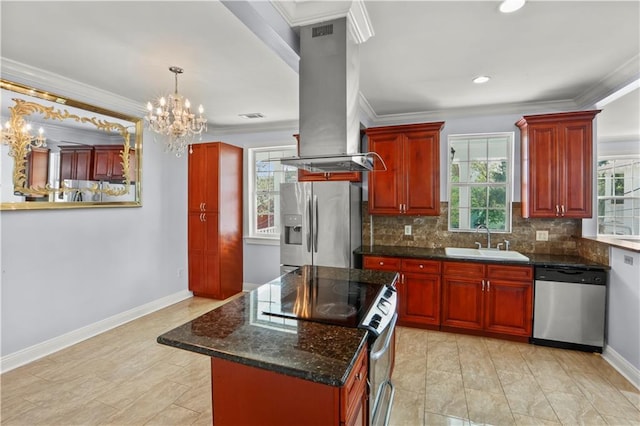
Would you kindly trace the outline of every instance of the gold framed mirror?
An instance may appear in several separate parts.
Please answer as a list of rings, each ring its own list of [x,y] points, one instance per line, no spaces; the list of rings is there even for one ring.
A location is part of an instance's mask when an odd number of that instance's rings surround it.
[[[2,127],[0,166],[1,178],[1,210],[119,207],[141,207],[142,118],[133,117],[5,80],[0,80],[2,99],[0,112]]]

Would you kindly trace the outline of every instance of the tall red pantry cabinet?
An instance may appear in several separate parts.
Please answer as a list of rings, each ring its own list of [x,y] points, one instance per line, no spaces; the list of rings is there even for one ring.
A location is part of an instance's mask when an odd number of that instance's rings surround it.
[[[243,152],[240,148],[220,142],[193,144],[193,151],[188,157],[188,258],[189,290],[197,296],[219,299],[224,299],[242,291],[243,275],[242,220],[242,164]]]

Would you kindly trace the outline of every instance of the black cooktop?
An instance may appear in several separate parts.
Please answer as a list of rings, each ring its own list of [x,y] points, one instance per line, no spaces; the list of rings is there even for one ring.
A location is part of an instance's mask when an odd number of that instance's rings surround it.
[[[379,292],[387,285],[395,284],[396,274],[387,272],[315,266],[306,265],[285,275],[258,289],[258,297],[264,306],[269,306],[263,310],[265,314],[277,316],[356,328],[376,299]]]

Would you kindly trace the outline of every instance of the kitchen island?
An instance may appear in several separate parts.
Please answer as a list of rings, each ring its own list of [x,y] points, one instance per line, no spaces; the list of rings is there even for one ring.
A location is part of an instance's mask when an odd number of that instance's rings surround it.
[[[158,337],[158,343],[211,356],[213,420],[216,425],[258,424],[262,425],[307,424],[366,424],[367,418],[366,384],[368,363],[367,343],[368,332],[349,323],[341,326],[292,317],[296,309],[300,315],[315,308],[320,296],[317,286],[301,285],[324,280],[340,283],[357,281],[379,286],[391,283],[396,275],[387,272],[315,267],[303,267],[303,272],[287,274]],[[296,294],[293,306],[286,296]]]

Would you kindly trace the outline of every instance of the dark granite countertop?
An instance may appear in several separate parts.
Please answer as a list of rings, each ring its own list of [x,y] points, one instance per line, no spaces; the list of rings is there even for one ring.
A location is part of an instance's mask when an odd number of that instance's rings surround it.
[[[368,335],[365,330],[280,317],[265,314],[266,305],[280,298],[280,292],[292,275],[287,274],[231,301],[199,317],[159,336],[157,341],[162,344],[288,375],[333,386],[343,386],[360,351],[365,347]],[[390,283],[395,278],[395,273],[350,269],[313,267],[315,274],[333,279],[352,280],[374,284]]]
[[[594,262],[578,256],[568,255],[559,255],[528,253],[521,253],[529,258],[529,261],[484,259],[473,259],[475,258],[462,259],[458,257],[451,257],[446,255],[444,248],[429,248],[398,246],[361,246],[353,252],[359,255],[369,255],[426,259],[489,263],[501,263],[519,265],[550,266],[576,267],[605,270],[609,270],[610,266]]]

